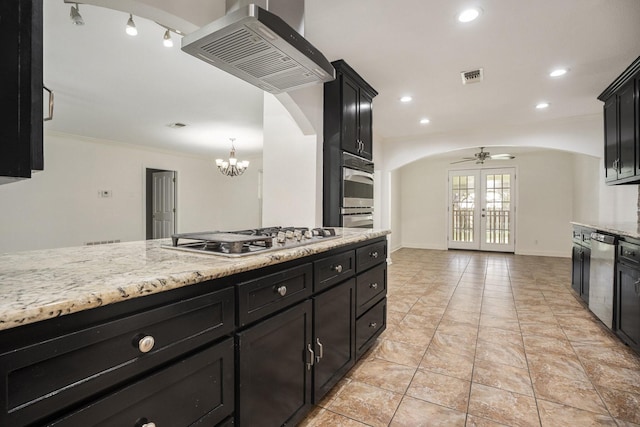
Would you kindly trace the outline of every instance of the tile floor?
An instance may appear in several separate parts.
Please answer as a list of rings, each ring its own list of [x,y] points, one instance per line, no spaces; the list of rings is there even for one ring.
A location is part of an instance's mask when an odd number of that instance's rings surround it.
[[[506,254],[402,249],[393,253],[388,275],[388,326],[375,345],[302,423],[303,427],[350,426],[631,426],[640,425],[640,357],[622,344],[576,299],[570,288],[571,266],[568,258],[517,256]]]

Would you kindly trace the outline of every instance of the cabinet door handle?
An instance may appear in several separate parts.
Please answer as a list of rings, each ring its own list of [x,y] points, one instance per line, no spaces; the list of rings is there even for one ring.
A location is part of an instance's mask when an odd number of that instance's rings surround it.
[[[318,356],[316,356],[316,363],[319,363],[320,361],[323,357],[323,345],[320,341],[318,337],[316,340],[316,342],[318,346]]]
[[[378,288],[378,284],[376,283],[371,283],[370,286],[371,289],[376,290]]]
[[[286,295],[287,291],[287,287],[283,285],[277,288],[276,291],[280,296],[284,297]]]
[[[49,109],[48,116],[43,119],[44,121],[48,121],[53,119],[54,103],[54,94],[50,89],[43,85],[43,89],[47,91],[49,94]]]
[[[624,250],[623,253],[624,256],[635,257],[635,253],[634,251],[630,251]]]
[[[154,340],[153,336],[147,335],[145,336],[144,336],[138,340],[138,347],[139,351],[143,353],[147,353],[152,350],[155,344],[155,340]]]
[[[634,286],[636,295],[640,297],[640,279],[634,283]]]
[[[370,329],[371,328],[375,328],[374,329],[377,327],[377,323],[375,322],[373,322],[369,324]]]
[[[341,273],[343,270],[343,268],[341,264],[339,264],[335,266],[334,265],[333,270],[335,270],[337,273]]]
[[[308,344],[307,350],[309,354],[310,358],[310,361],[306,363],[307,366],[307,370],[311,370],[311,369],[315,362],[315,354],[311,346],[311,344]]]

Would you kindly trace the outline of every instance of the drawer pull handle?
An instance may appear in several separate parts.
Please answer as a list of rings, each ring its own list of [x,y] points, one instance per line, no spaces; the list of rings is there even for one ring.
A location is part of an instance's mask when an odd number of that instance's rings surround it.
[[[375,322],[373,322],[369,324],[370,329],[371,328],[375,328],[374,329],[377,327],[377,323]]]
[[[311,344],[308,344],[307,350],[310,356],[310,362],[307,362],[306,364],[307,366],[307,370],[311,370],[311,367],[314,365],[315,361],[315,354],[312,348],[311,349]]]
[[[370,257],[375,258],[373,259],[377,259],[379,255],[377,251],[373,251],[375,252],[370,253]]]
[[[625,250],[623,254],[624,256],[635,257],[635,255],[636,255],[634,251],[627,251]]]
[[[318,356],[316,356],[316,363],[319,363],[320,361],[323,357],[323,345],[320,341],[318,337],[316,340],[316,342],[318,346]]]
[[[280,296],[284,297],[286,295],[287,291],[287,290],[286,286],[279,286],[276,291]]]
[[[155,342],[154,338],[152,336],[148,335],[143,337],[138,341],[138,348],[140,352],[145,353],[146,353],[152,350],[154,346]]]
[[[333,268],[337,273],[341,273],[343,270],[343,268],[341,264],[339,264],[333,267]]]
[[[370,286],[371,289],[376,290],[378,288],[378,284],[376,283],[371,283]]]

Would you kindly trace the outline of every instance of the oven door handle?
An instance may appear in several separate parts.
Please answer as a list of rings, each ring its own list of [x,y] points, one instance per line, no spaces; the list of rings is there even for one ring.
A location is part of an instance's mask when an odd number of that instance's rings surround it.
[[[344,170],[344,180],[364,183],[367,184],[373,184],[373,174],[361,171],[354,170],[346,168]]]

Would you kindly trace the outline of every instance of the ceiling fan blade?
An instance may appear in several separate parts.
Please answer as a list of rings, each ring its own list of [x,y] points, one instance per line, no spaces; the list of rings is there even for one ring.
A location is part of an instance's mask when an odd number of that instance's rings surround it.
[[[490,158],[496,160],[503,160],[514,159],[515,157],[516,156],[506,153],[501,154],[491,155]]]
[[[461,163],[465,162],[474,161],[477,159],[473,158],[466,158],[463,160],[456,161],[454,162],[449,163],[451,164]]]

